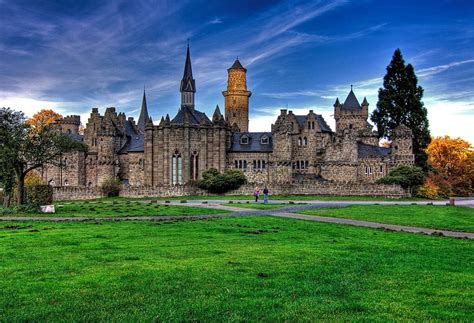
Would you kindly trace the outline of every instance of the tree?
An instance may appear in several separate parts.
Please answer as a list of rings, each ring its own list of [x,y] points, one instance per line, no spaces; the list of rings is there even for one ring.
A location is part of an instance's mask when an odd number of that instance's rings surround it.
[[[418,81],[413,68],[412,64],[405,65],[401,52],[398,48],[394,53],[391,62],[386,68],[387,72],[384,77],[383,88],[379,88],[378,101],[377,106],[371,115],[371,119],[377,127],[379,136],[391,139],[393,130],[402,123],[411,129],[414,137],[413,142],[413,150],[415,157],[415,164],[426,171],[428,169],[427,162],[427,156],[425,150],[431,140],[426,108],[421,100],[423,95],[423,88],[418,85]]]
[[[242,185],[246,183],[246,177],[241,171],[237,170],[227,170],[221,174],[215,167],[203,172],[202,179],[198,183],[199,187],[213,193],[224,193],[230,190],[237,189]]]
[[[432,182],[441,188],[442,195],[468,195],[473,191],[474,181],[474,153],[473,148],[470,143],[460,138],[451,138],[448,136],[433,138],[426,150],[428,157],[428,162],[433,170],[433,174],[429,174]]]
[[[396,184],[400,185],[404,188],[408,188],[411,190],[416,187],[423,184],[425,175],[423,170],[419,167],[415,166],[407,166],[403,165],[392,169],[388,175],[384,177],[377,180],[377,183],[382,184]]]
[[[50,109],[42,109],[31,117],[31,118],[27,120],[27,123],[34,128],[39,130],[45,127],[50,125],[56,121],[62,118],[62,115],[61,115]]]
[[[26,175],[33,170],[48,164],[58,166],[62,166],[60,159],[61,155],[70,151],[81,150],[85,150],[86,146],[82,143],[74,140],[65,135],[55,131],[50,131],[49,126],[39,127],[35,128],[25,122],[25,117],[23,113],[14,111],[9,108],[1,108],[0,113],[0,164],[2,168],[8,169],[14,173],[17,187],[17,205],[24,204],[25,200],[24,184]]]

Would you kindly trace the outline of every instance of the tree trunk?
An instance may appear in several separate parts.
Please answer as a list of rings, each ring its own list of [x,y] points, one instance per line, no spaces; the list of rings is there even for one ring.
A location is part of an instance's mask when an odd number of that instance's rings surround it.
[[[11,192],[9,193],[5,193],[3,200],[3,207],[5,208],[9,208],[10,206]]]
[[[25,175],[22,171],[17,177],[17,205],[23,205],[25,201],[25,190],[24,185]]]

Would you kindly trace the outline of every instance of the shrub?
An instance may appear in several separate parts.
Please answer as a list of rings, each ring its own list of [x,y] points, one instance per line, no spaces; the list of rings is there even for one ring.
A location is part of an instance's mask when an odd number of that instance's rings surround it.
[[[245,175],[241,171],[237,170],[227,170],[223,173],[219,173],[216,169],[212,168],[203,173],[202,179],[198,182],[198,186],[203,189],[205,189],[212,193],[224,193],[231,190],[236,189],[247,182]]]
[[[52,203],[53,197],[53,188],[48,185],[30,185],[25,187],[25,190],[28,203],[35,206],[48,205]]]
[[[427,177],[424,184],[418,188],[416,195],[419,197],[431,199],[436,199],[440,197],[440,189],[433,181],[428,178]]]
[[[103,195],[107,197],[111,197],[118,196],[121,189],[121,181],[115,178],[108,178],[101,184],[100,188]]]
[[[377,183],[382,184],[398,184],[405,188],[412,188],[423,184],[424,180],[425,173],[423,171],[420,167],[412,166],[399,166],[390,171],[389,175],[388,175],[378,180],[377,179]]]

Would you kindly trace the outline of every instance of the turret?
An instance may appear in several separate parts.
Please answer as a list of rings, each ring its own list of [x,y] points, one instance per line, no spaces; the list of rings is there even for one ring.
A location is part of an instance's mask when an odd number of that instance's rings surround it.
[[[238,127],[241,132],[248,132],[249,124],[249,99],[252,93],[247,90],[246,75],[247,70],[243,67],[238,59],[236,59],[232,66],[228,70],[228,77],[227,90],[222,92],[222,93],[225,98],[225,118],[233,128]]]

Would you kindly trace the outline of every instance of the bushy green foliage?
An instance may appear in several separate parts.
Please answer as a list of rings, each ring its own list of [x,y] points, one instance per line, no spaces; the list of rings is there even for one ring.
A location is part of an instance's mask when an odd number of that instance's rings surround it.
[[[53,197],[53,189],[51,186],[47,185],[32,185],[30,186],[26,186],[26,191],[27,199],[28,203],[34,205],[38,206],[43,205],[48,205],[52,203]]]
[[[100,188],[104,196],[109,197],[111,197],[118,196],[121,188],[121,181],[115,178],[108,178],[101,184]]]
[[[423,184],[425,175],[421,167],[413,166],[399,166],[390,171],[389,175],[388,175],[378,180],[377,179],[377,183],[382,184],[398,184],[405,188],[412,188]]]
[[[242,185],[246,183],[246,177],[241,171],[237,170],[227,170],[223,173],[219,173],[218,169],[212,168],[203,173],[202,179],[198,182],[198,186],[203,189],[205,189],[212,193],[224,193],[238,188]]]

